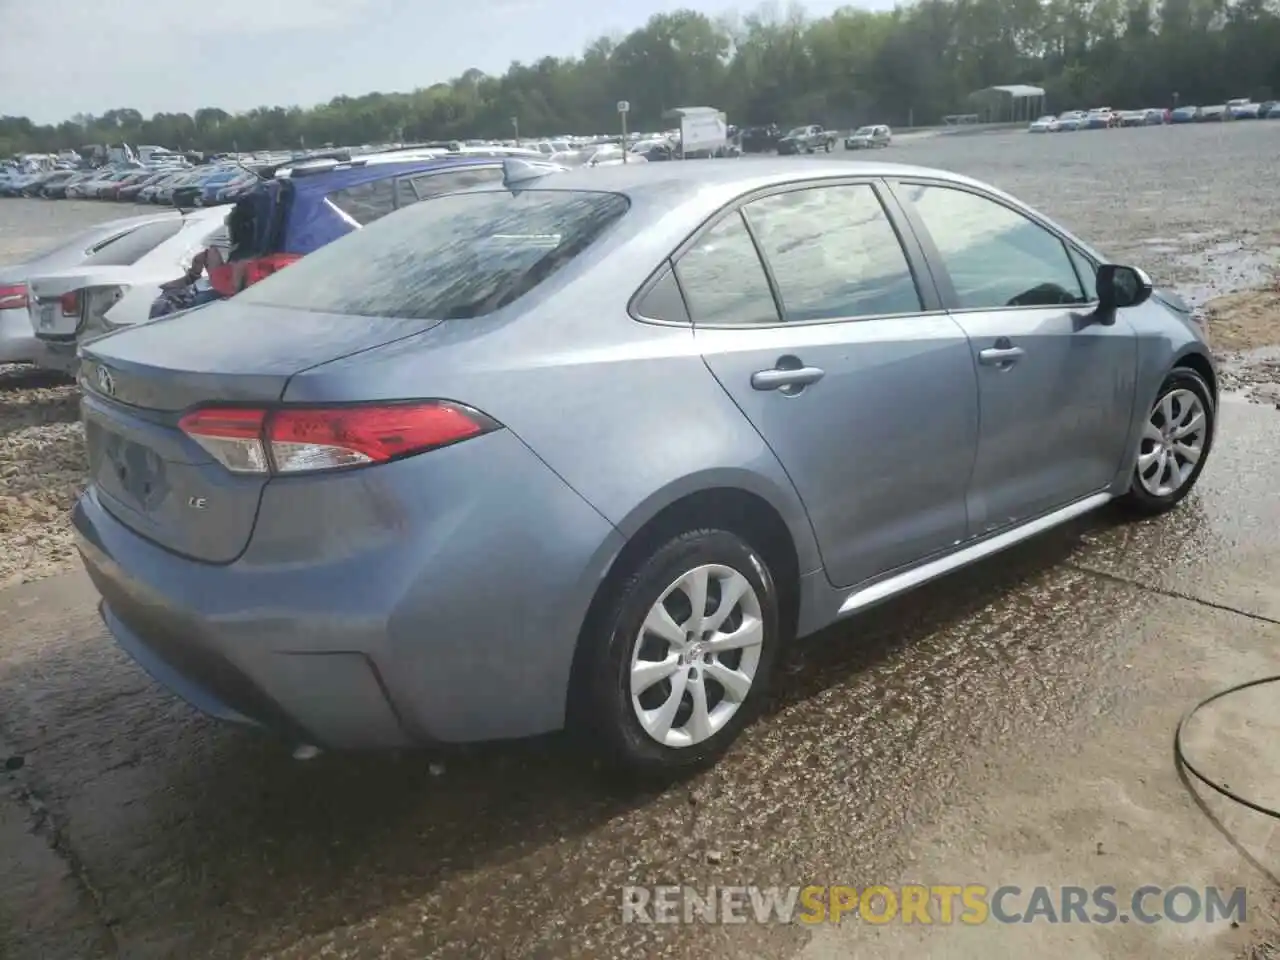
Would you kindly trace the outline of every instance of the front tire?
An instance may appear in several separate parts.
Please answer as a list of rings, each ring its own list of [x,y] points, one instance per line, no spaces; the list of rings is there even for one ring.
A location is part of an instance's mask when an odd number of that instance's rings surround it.
[[[583,634],[584,669],[577,673],[575,726],[606,763],[627,773],[647,777],[670,778],[702,768],[723,754],[762,704],[780,647],[778,600],[772,576],[762,557],[740,537],[724,530],[704,529],[680,534],[653,551],[611,595]]]
[[[1120,501],[1121,505],[1139,514],[1154,515],[1170,511],[1190,493],[1207,461],[1216,430],[1216,412],[1212,393],[1199,373],[1186,368],[1175,368],[1164,381],[1142,430],[1130,487]]]

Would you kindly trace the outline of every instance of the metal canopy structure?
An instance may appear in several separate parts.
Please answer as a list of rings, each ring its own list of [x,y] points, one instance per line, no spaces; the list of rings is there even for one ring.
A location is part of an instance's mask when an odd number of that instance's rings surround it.
[[[984,122],[1029,122],[1044,113],[1045,92],[1043,88],[1029,85],[1016,84],[990,87],[970,94],[968,99]]]

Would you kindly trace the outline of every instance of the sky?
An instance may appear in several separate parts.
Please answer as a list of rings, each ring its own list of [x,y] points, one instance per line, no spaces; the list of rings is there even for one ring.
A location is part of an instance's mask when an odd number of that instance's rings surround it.
[[[624,34],[641,25],[654,13],[692,7],[713,15],[759,9],[754,0],[565,0],[212,0],[208,3],[157,0],[0,0],[0,115],[26,116],[38,123],[57,123],[77,113],[103,114],[107,109],[133,107],[148,116],[156,112],[191,112],[204,105],[235,111],[261,106],[314,105],[340,95],[411,90],[455,77],[471,67],[499,74],[514,60],[529,62],[545,56],[576,55],[599,36]],[[800,5],[812,16],[823,16],[846,4],[888,10],[894,0],[811,0]]]

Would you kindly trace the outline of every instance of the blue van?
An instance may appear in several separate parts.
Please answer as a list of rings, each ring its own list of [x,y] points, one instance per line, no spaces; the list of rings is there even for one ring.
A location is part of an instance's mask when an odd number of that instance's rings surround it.
[[[392,155],[296,165],[281,176],[269,175],[237,200],[227,220],[233,249],[232,262],[242,262],[240,290],[324,245],[397,209],[432,197],[503,181],[503,155],[466,154],[401,160]],[[239,290],[222,289],[229,280],[214,284],[225,297]]]

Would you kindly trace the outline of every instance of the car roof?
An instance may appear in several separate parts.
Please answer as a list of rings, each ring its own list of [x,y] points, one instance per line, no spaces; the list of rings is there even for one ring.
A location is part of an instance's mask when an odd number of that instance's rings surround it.
[[[549,174],[530,183],[529,189],[603,191],[626,194],[633,202],[656,208],[676,209],[699,197],[705,197],[709,206],[719,206],[742,194],[775,186],[853,177],[927,177],[974,185],[995,193],[1000,192],[956,173],[915,166],[872,161],[797,162],[783,158],[725,158],[657,164],[643,164],[574,169]]]
[[[315,190],[327,193],[334,190],[359,185],[409,173],[425,172],[441,169],[500,165],[503,158],[486,156],[458,156],[398,161],[382,161],[370,164],[362,164],[359,160],[330,167],[311,170],[300,176],[296,168],[288,179],[297,191],[308,192]]]

